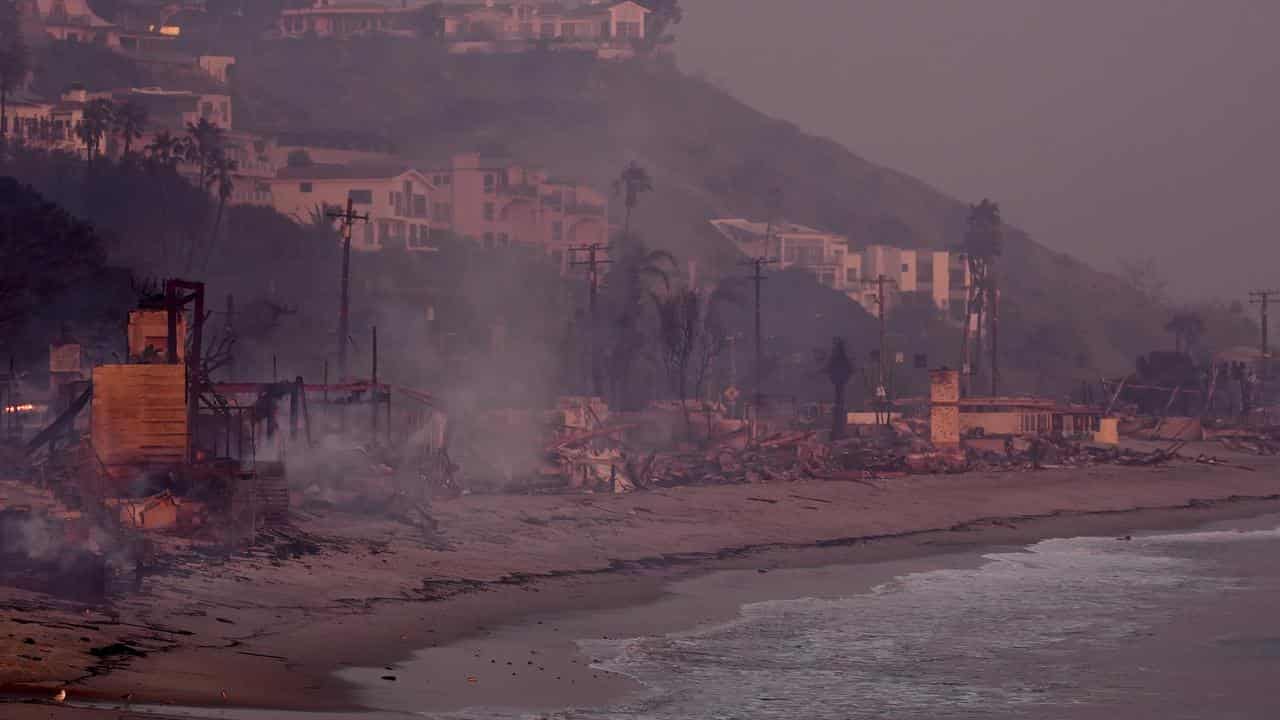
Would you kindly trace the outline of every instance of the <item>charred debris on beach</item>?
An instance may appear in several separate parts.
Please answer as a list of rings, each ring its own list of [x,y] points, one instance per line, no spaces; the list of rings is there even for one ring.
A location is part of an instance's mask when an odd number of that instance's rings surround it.
[[[832,406],[723,401],[712,403],[653,402],[639,411],[614,411],[598,396],[562,396],[547,410],[508,409],[452,415],[432,394],[379,381],[375,337],[371,375],[310,384],[302,378],[264,382],[211,379],[230,362],[235,336],[207,328],[203,283],[174,280],[145,295],[127,319],[128,362],[84,367],[82,350],[71,338],[50,348],[49,387],[42,392],[20,385],[12,372],[3,379],[5,477],[0,479],[0,582],[91,602],[140,587],[147,574],[176,569],[186,559],[264,552],[281,562],[344,544],[309,533],[293,520],[315,512],[377,514],[415,527],[428,547],[448,547],[430,504],[473,493],[629,493],[676,486],[791,482],[808,479],[867,483],[912,474],[1013,471],[1097,465],[1148,466],[1180,461],[1248,468],[1216,457],[1180,453],[1188,440],[1215,439],[1231,450],[1273,455],[1280,447],[1280,434],[1272,428],[1209,421],[1202,417],[1144,416],[1118,402],[1118,390],[1108,406],[1061,404],[1044,398],[960,396],[958,371],[932,371],[929,397],[882,403],[833,423]],[[1121,446],[1120,434],[1150,441],[1144,449]],[[43,409],[47,423],[29,423]]]

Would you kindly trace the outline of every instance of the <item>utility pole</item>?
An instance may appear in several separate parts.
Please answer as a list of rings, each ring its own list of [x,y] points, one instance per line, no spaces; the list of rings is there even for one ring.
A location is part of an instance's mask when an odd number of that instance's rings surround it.
[[[885,290],[886,283],[893,283],[892,279],[883,274],[879,274],[876,279],[877,291],[875,298],[879,325],[879,346],[878,379],[875,394],[878,408],[877,415],[879,415],[879,406],[884,406],[888,408],[884,421],[886,425],[890,424],[892,411],[891,402],[888,391],[889,379],[887,344],[887,298]]]
[[[353,225],[357,222],[369,222],[368,213],[362,215],[354,212],[353,201],[349,196],[345,212],[335,211],[326,211],[326,217],[337,220],[342,224],[343,252],[338,338],[338,375],[340,383],[347,375],[347,349],[349,337],[350,262]]]
[[[778,263],[779,259],[760,256],[741,263],[752,267],[752,279],[754,286],[754,309],[755,357],[753,399],[753,403],[758,413],[763,401],[763,359],[761,302],[762,284],[765,278],[764,271],[764,266]]]
[[[1271,290],[1250,291],[1250,304],[1258,305],[1260,312],[1260,328],[1261,332],[1260,343],[1260,349],[1261,355],[1260,359],[1259,376],[1262,380],[1267,380],[1269,373],[1268,369],[1269,349],[1269,306],[1271,299],[1275,296],[1280,295],[1280,291]]]
[[[587,252],[586,260],[571,260],[569,264],[573,267],[588,267],[589,293],[589,319],[591,325],[589,334],[592,386],[593,395],[600,397],[604,396],[603,379],[599,362],[598,331],[598,316],[597,312],[600,265],[611,264],[612,260],[604,259],[600,256],[610,248],[608,244],[594,243],[587,245],[569,247],[570,258],[577,252]]]

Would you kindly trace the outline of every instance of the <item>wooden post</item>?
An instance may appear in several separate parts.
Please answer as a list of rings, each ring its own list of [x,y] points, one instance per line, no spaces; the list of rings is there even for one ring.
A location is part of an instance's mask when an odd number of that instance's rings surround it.
[[[376,443],[378,432],[379,416],[378,397],[378,348],[377,327],[373,325],[372,332],[372,368],[370,390],[370,399],[372,411],[372,438]]]

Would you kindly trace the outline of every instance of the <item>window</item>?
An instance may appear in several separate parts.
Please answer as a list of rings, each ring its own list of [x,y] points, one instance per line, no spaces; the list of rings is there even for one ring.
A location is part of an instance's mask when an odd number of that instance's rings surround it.
[[[551,38],[555,37],[555,27],[554,23],[542,23],[540,29],[541,38]]]
[[[212,102],[203,102],[201,105],[201,118],[208,119],[214,114],[214,107]]]
[[[349,199],[355,204],[360,204],[371,205],[373,202],[373,194],[371,190],[367,189],[351,189],[348,194]]]
[[[495,189],[495,176],[492,174],[485,174],[483,182],[484,184],[484,191],[487,193],[493,193]]]
[[[563,238],[563,225],[561,221],[554,221],[552,224],[552,240],[555,242],[560,242]]]
[[[483,244],[486,249],[492,249],[494,246],[494,235],[490,232],[486,232],[483,236]]]
[[[576,25],[573,23],[561,23],[561,37],[573,39],[576,35]]]
[[[846,269],[846,283],[852,284],[858,282],[858,270],[854,268]]]
[[[619,38],[641,38],[641,24],[637,22],[618,22],[616,25],[617,29],[616,36]]]
[[[834,287],[835,283],[834,276],[834,272],[822,272],[820,280],[821,284],[828,287]]]
[[[519,33],[522,38],[530,38],[533,34],[533,23],[521,23],[519,26]]]
[[[372,246],[375,244],[374,231],[374,226],[371,224],[366,222],[364,225],[364,241],[367,246]]]
[[[300,183],[299,189],[301,193],[309,193],[313,192],[313,184],[309,182]]]
[[[904,262],[901,266],[901,272],[904,273],[909,273],[910,271],[910,265],[905,263]]]
[[[493,203],[485,203],[483,209],[483,216],[485,221],[493,221],[495,218],[495,207]]]
[[[921,284],[931,284],[933,277],[933,260],[926,255],[926,258],[918,262],[916,268],[916,274],[917,282]]]
[[[497,233],[497,240],[499,247],[505,247],[509,246],[510,242],[509,237],[507,233]]]
[[[413,206],[413,213],[415,217],[423,218],[427,217],[427,199],[425,195],[414,195]]]

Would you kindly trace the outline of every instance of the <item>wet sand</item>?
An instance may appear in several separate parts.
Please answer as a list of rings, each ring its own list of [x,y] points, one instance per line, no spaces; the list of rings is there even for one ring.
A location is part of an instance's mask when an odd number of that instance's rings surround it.
[[[1280,460],[1231,455],[1257,471],[1179,463],[1160,468],[1096,468],[1017,473],[911,477],[862,483],[811,481],[783,484],[675,489],[621,496],[470,497],[438,504],[436,512],[452,549],[431,549],[407,526],[337,513],[300,519],[300,528],[327,542],[318,553],[292,559],[245,557],[183,565],[181,571],[148,579],[141,594],[121,598],[110,608],[45,607],[42,599],[0,589],[0,657],[14,658],[21,638],[30,637],[40,662],[0,661],[0,678],[44,698],[68,682],[73,700],[96,699],[115,705],[128,693],[134,703],[361,712],[370,705],[442,711],[476,704],[541,708],[599,704],[635,689],[628,680],[591,671],[572,639],[665,633],[733,615],[742,602],[792,591],[784,569],[860,564],[850,587],[875,580],[877,562],[943,562],[937,556],[1046,538],[1180,528],[1280,511]],[[3,717],[129,718],[129,712],[14,704],[0,706]],[[104,668],[81,648],[126,641],[148,653]],[[393,687],[370,698],[366,685]],[[740,570],[746,573],[703,577],[713,570]],[[693,592],[698,583],[728,583]],[[1218,445],[1204,450],[1228,458]],[[410,677],[427,679],[405,689]]]

